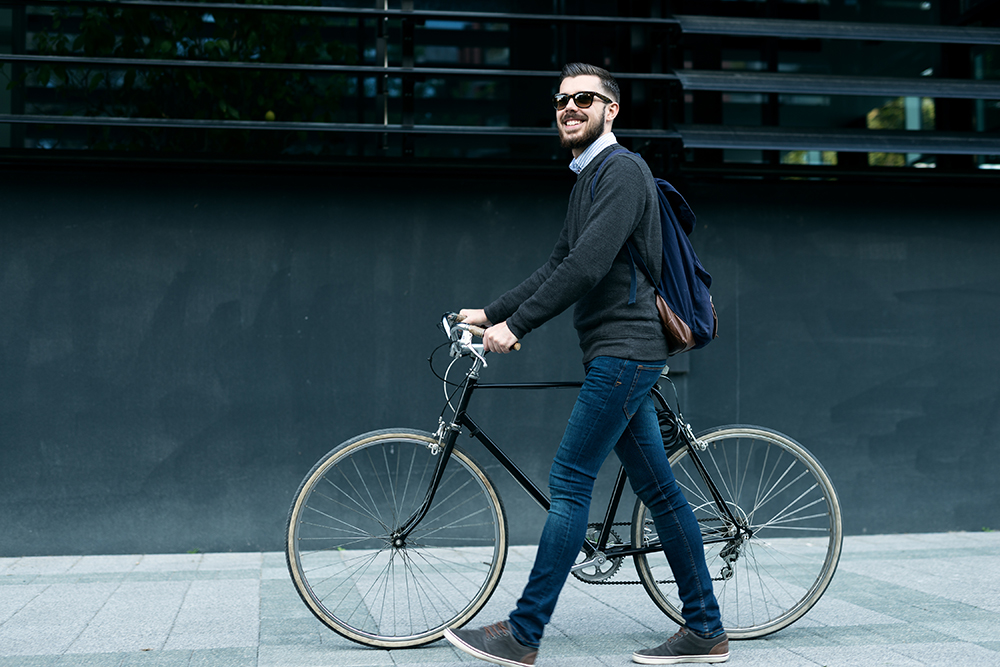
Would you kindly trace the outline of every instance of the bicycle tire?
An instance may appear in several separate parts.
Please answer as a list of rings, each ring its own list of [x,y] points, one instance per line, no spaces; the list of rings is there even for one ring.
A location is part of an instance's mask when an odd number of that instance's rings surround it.
[[[507,557],[507,523],[503,504],[491,480],[478,464],[460,449],[454,448],[430,509],[399,549],[388,536],[420,506],[427,492],[440,453],[431,453],[436,440],[430,433],[403,428],[368,432],[342,443],[318,461],[301,483],[290,509],[286,529],[286,560],[294,586],[310,611],[329,628],[355,642],[379,648],[416,647],[440,639],[445,629],[466,624],[487,602],[499,582]]]
[[[727,543],[705,544],[705,553],[726,631],[731,639],[756,638],[778,631],[799,619],[817,602],[831,582],[839,560],[842,542],[841,510],[835,489],[822,466],[800,443],[776,431],[755,426],[737,425],[714,428],[697,436],[708,448],[697,453],[723,498],[738,519],[747,519],[753,533],[739,548],[739,555],[728,573],[722,553]],[[671,467],[702,528],[703,537],[720,534],[716,531],[723,526],[718,508],[684,447],[670,455]],[[642,584],[656,605],[679,624],[684,625],[677,589],[662,551],[633,558]],[[632,543],[644,545],[657,538],[655,528],[645,506],[638,500],[633,511]]]

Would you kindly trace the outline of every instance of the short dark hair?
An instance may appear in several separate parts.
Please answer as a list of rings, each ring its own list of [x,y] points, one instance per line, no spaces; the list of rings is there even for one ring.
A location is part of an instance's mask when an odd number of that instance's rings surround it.
[[[590,64],[578,63],[568,63],[563,67],[559,81],[560,86],[564,79],[580,76],[595,76],[599,78],[602,86],[611,98],[616,102],[620,102],[620,91],[617,82],[608,70]]]

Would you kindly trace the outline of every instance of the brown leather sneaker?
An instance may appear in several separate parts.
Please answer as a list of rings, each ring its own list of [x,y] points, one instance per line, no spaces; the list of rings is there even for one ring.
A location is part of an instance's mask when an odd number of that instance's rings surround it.
[[[635,663],[654,665],[685,663],[714,663],[727,661],[729,657],[729,645],[726,633],[710,639],[703,638],[682,627],[679,631],[659,647],[637,651],[633,653],[632,659]]]
[[[512,635],[507,621],[502,621],[475,630],[458,630],[446,629],[443,637],[459,649],[475,657],[492,663],[509,667],[530,667],[534,665],[537,655],[537,649],[522,645]]]

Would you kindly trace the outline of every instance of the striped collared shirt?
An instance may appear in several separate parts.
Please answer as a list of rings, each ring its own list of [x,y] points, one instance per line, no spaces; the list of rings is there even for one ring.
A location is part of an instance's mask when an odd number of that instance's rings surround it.
[[[617,142],[615,135],[611,132],[607,132],[594,141],[590,146],[570,163],[569,167],[573,172],[578,174],[582,172],[592,159],[602,152],[607,147]]]

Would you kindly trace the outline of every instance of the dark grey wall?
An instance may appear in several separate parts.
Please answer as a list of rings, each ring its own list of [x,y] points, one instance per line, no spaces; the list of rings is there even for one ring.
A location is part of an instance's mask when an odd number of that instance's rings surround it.
[[[298,482],[322,453],[357,432],[390,426],[433,429],[444,398],[424,359],[441,340],[435,322],[445,310],[484,304],[544,261],[559,231],[571,178],[314,177],[282,174],[7,172],[0,175],[0,555],[280,549],[286,510]],[[850,533],[997,528],[1000,395],[993,330],[1000,319],[1000,229],[995,204],[983,188],[795,183],[689,184],[685,190],[702,223],[694,242],[715,278],[722,337],[690,358],[690,372],[679,380],[687,417],[698,427],[739,421],[766,424],[798,438],[824,461],[841,494]],[[541,483],[574,397],[571,390],[483,394],[474,415]],[[575,334],[566,313],[525,339],[524,351],[491,361],[488,380],[579,379],[581,372]],[[544,515],[497,471],[517,543],[535,541]],[[484,459],[476,443],[463,440],[476,458]]]
[[[691,194],[709,227],[699,241],[715,272],[724,322],[730,322],[730,333],[692,361],[698,372],[691,379],[692,403],[706,422],[731,419],[769,424],[794,436],[819,455],[838,486],[845,510],[845,528],[851,533],[996,529],[1000,515],[1000,359],[996,331],[1000,321],[1000,218],[995,187],[951,187],[791,183],[768,187],[749,184],[742,188],[695,187]]]

